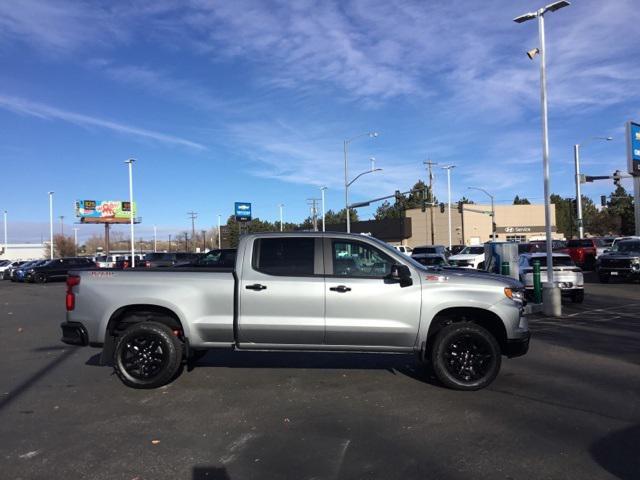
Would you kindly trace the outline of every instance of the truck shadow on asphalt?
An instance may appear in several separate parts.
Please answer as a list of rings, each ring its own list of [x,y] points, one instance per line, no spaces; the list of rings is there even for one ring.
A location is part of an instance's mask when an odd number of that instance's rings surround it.
[[[593,444],[590,448],[590,454],[598,464],[608,472],[622,480],[638,480],[640,473],[640,423],[622,430],[614,432],[604,437]]]
[[[187,371],[197,368],[203,368],[214,367],[218,368],[275,369],[301,369],[368,370],[384,370],[394,375],[399,373],[419,381],[436,386],[442,386],[427,367],[418,364],[413,354],[392,354],[344,352],[267,352],[227,350],[217,350],[213,349],[196,362],[186,366]],[[84,364],[91,366],[104,366],[112,368],[114,364],[100,365],[100,353],[89,358]]]

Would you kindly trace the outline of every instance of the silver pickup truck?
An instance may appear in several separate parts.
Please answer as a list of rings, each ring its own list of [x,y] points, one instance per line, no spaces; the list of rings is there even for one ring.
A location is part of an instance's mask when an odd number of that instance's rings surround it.
[[[113,362],[118,377],[131,388],[154,388],[169,383],[178,375],[185,362],[192,362],[209,349],[351,351],[416,354],[420,363],[429,367],[444,386],[462,390],[477,390],[490,384],[499,372],[502,354],[510,358],[527,353],[530,335],[523,309],[523,284],[507,277],[459,269],[428,269],[380,241],[366,236],[335,233],[249,234],[241,238],[234,268],[181,268],[129,270],[95,270],[70,272],[66,296],[67,319],[61,326],[65,344],[102,347],[102,363]]]

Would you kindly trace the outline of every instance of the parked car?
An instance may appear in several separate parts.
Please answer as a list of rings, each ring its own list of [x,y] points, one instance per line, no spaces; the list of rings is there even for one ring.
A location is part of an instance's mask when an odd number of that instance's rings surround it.
[[[187,263],[176,265],[176,268],[180,268],[193,267],[198,268],[200,267],[205,268],[209,267],[224,268],[231,268],[235,267],[237,250],[235,249],[215,249],[200,255],[197,258]]]
[[[613,249],[616,245],[619,242],[627,240],[640,240],[640,236],[625,236],[623,237],[616,237],[612,242],[609,248],[609,249]]]
[[[428,361],[438,379],[448,387],[461,390],[477,390],[490,384],[499,372],[502,356],[519,356],[527,353],[530,335],[524,311],[522,283],[508,277],[459,270],[443,272],[428,269],[379,240],[363,235],[314,232],[310,233],[249,234],[241,237],[234,267],[202,270],[171,268],[152,271],[126,270],[114,275],[98,275],[88,271],[72,272],[67,281],[66,303],[67,317],[62,326],[62,341],[68,344],[102,346],[102,361],[113,361],[116,374],[125,385],[135,388],[155,388],[171,382],[179,373],[184,360],[189,362],[206,349],[365,351],[384,353],[415,353],[422,363]]]
[[[405,254],[409,256],[411,256],[413,250],[411,247],[403,245],[395,245],[394,248],[400,252]]]
[[[601,283],[608,283],[612,277],[617,278],[636,280],[640,279],[640,238],[634,239],[623,240],[616,242],[610,250],[599,257],[597,263],[597,268],[599,279]]]
[[[118,269],[123,269],[132,268],[131,255],[120,255],[113,268]],[[141,254],[135,254],[135,268],[146,267],[145,259],[145,255]]]
[[[0,279],[8,279],[9,277],[9,269],[13,267],[15,267],[22,263],[22,262],[19,261],[4,260],[0,261]]]
[[[567,242],[567,246],[564,252],[568,254],[577,265],[585,270],[593,270],[596,265],[596,259],[600,254],[604,253],[605,248],[601,240],[597,238],[587,238],[583,239],[572,239]]]
[[[32,268],[43,265],[50,260],[35,260],[33,261],[26,262],[17,268],[13,273],[11,280],[15,282],[23,282],[27,281],[27,271]]]
[[[563,296],[570,297],[573,302],[578,303],[582,303],[584,299],[584,282],[582,270],[576,265],[568,254],[558,253],[552,253],[553,265],[553,272],[554,280],[560,288]],[[547,254],[541,253],[526,253],[519,256],[519,273],[521,282],[525,285],[525,289],[527,296],[531,298],[533,294],[534,285],[533,280],[533,263],[536,261],[540,262],[540,278],[542,283],[547,282]]]
[[[13,262],[10,266],[8,266],[4,272],[3,277],[4,280],[10,280],[14,278],[15,271],[21,266],[28,262],[27,261],[21,260],[22,261],[17,261]]]
[[[461,252],[466,246],[464,245],[453,245],[449,248],[447,248],[448,253],[447,256],[455,255]]]
[[[111,254],[109,255],[102,255],[95,257],[95,261],[97,268],[115,268],[116,264],[123,256],[122,254]]]
[[[67,278],[69,270],[82,270],[92,268],[96,268],[96,264],[90,258],[78,257],[71,257],[69,258],[60,258],[46,261],[41,264],[31,266],[25,269],[25,280],[34,283],[44,283],[53,280],[63,280]]]
[[[484,269],[484,264],[485,258],[484,251],[484,246],[466,246],[459,254],[453,255],[448,259],[449,263],[453,266],[464,268],[477,269]]]
[[[536,240],[528,242],[518,244],[518,253],[520,254],[527,253],[546,252],[546,241],[542,240]],[[567,253],[563,251],[566,249],[567,242],[563,240],[552,240],[552,251],[554,252]]]
[[[447,258],[447,253],[445,247],[442,245],[425,245],[423,246],[418,246],[414,248],[411,257],[415,260],[421,263],[419,259],[429,257],[433,255],[438,255]]]
[[[413,258],[414,260],[425,266],[430,267],[446,267],[450,265],[445,256],[441,254],[421,254]]]

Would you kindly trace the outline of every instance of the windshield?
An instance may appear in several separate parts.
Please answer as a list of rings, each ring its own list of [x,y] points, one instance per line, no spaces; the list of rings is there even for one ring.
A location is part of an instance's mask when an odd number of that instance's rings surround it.
[[[618,243],[614,246],[613,251],[624,252],[640,252],[640,241],[623,241]]]
[[[568,256],[553,256],[552,262],[554,267],[559,266],[566,266],[575,267],[575,264],[572,259]],[[547,256],[537,256],[531,258],[529,263],[532,265],[536,261],[540,262],[541,267],[547,267]]]
[[[412,254],[416,255],[419,254],[433,254],[438,253],[438,247],[415,247],[417,248],[413,249]]]
[[[477,255],[484,254],[484,247],[482,246],[468,246],[463,249],[459,254],[462,255],[469,255],[469,254],[473,255]]]

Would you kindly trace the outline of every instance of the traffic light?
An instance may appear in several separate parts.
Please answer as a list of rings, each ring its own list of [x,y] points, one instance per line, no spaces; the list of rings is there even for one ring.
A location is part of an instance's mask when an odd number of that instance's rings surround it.
[[[462,214],[463,212],[463,203],[464,202],[460,201],[459,200],[457,208],[458,212],[458,213]]]
[[[441,203],[439,204],[440,210],[441,211],[439,212],[444,213],[445,209],[445,207],[444,203]]]
[[[618,187],[620,186],[621,176],[621,172],[618,170],[616,170],[613,174],[613,182],[616,187]]]
[[[426,212],[426,207],[427,205],[426,198],[423,197],[421,203],[421,210],[422,212]]]
[[[606,195],[601,195],[600,198],[600,202],[602,207],[605,207],[607,204],[607,199]]]
[[[571,199],[571,205],[574,212],[577,212],[577,200],[575,199]]]
[[[402,195],[400,191],[401,190],[396,190],[395,193],[395,201],[398,203],[400,203],[402,199]]]

